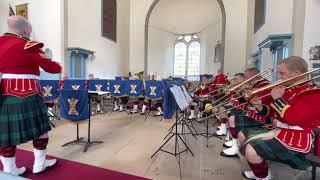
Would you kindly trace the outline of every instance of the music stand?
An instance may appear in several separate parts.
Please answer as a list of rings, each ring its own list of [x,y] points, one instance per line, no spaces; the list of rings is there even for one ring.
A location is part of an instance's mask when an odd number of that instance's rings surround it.
[[[83,152],[86,152],[91,145],[103,143],[102,141],[91,141],[91,100],[92,96],[95,96],[99,94],[97,93],[88,93],[88,109],[89,113],[88,124],[88,137],[87,141],[84,141],[82,137],[79,137],[79,123],[77,123],[77,135],[76,140],[71,141],[64,144],[61,146],[63,147],[67,146],[71,144],[81,144],[79,143],[85,144],[85,148],[84,148]]]
[[[178,89],[176,89],[180,87],[175,88],[170,88],[171,92],[173,95],[175,99],[175,103],[177,104],[176,109],[176,113],[175,117],[176,121],[174,125],[175,131],[176,132],[169,132],[172,134],[156,151],[151,157],[152,158],[160,151],[176,156],[182,154],[183,152],[190,151],[193,157],[194,156],[193,152],[191,150],[183,139],[178,132],[178,123],[183,116],[183,115],[179,117],[178,112],[179,114],[179,109],[184,110],[188,105],[187,101],[181,90],[181,88],[179,92]],[[172,138],[174,138],[175,144],[175,148],[174,152],[170,152],[166,150],[162,149]],[[186,148],[185,150],[178,152],[178,138],[180,139]],[[187,105],[185,103],[186,101]]]

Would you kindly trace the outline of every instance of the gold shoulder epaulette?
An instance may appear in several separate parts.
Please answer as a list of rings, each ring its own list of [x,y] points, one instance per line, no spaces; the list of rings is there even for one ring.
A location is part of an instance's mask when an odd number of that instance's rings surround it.
[[[28,41],[25,46],[24,49],[29,49],[35,47],[42,48],[44,44],[40,42],[34,41]]]

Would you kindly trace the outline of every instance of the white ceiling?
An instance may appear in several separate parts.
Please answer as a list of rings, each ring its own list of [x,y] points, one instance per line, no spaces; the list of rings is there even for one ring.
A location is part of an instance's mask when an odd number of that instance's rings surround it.
[[[217,0],[160,0],[153,10],[150,19],[150,26],[156,28],[171,32],[177,34],[183,34],[194,33],[199,32],[205,28],[209,25],[218,22],[221,18],[221,12],[220,7]]]

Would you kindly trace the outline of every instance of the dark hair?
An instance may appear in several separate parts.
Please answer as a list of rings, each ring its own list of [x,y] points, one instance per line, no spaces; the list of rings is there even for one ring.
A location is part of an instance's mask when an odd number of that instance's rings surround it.
[[[307,63],[303,58],[296,56],[293,56],[286,58],[280,61],[280,64],[285,64],[290,71],[299,71],[300,73],[304,73],[308,71],[308,67]]]
[[[237,73],[233,76],[239,76],[243,78],[245,78],[244,73]]]
[[[250,74],[255,75],[260,73],[260,70],[255,67],[252,67],[247,69],[246,68],[245,72],[249,72]]]

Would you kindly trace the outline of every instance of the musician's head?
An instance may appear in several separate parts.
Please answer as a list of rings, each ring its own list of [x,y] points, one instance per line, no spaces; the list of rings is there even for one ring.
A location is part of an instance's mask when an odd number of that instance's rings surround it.
[[[296,56],[291,56],[280,61],[280,63],[278,69],[278,74],[280,79],[283,80],[284,80],[295,77],[308,71],[308,66],[306,62],[303,58]],[[303,78],[299,79],[296,79],[292,82],[288,82],[286,85],[288,86],[294,82],[295,81],[303,79]]]
[[[217,71],[218,75],[223,74],[223,71],[220,67]]]
[[[210,84],[210,76],[208,74],[204,74],[206,75],[203,75],[202,79],[202,83],[206,84]]]
[[[256,75],[260,73],[260,70],[255,67],[251,67],[247,69],[246,69],[244,73],[245,78],[246,80],[251,78]],[[257,76],[257,77],[251,80],[250,83],[253,84],[258,80],[262,78],[259,76]]]
[[[89,79],[94,79],[94,74],[91,73],[88,75]]]
[[[29,39],[31,35],[32,31],[32,27],[30,23],[29,23],[27,19],[21,16],[13,15],[15,16],[10,16],[7,21],[8,28],[8,32],[11,33],[16,34],[18,35]]]
[[[245,81],[245,77],[244,73],[236,73],[234,76],[234,82],[235,84],[239,84]]]

